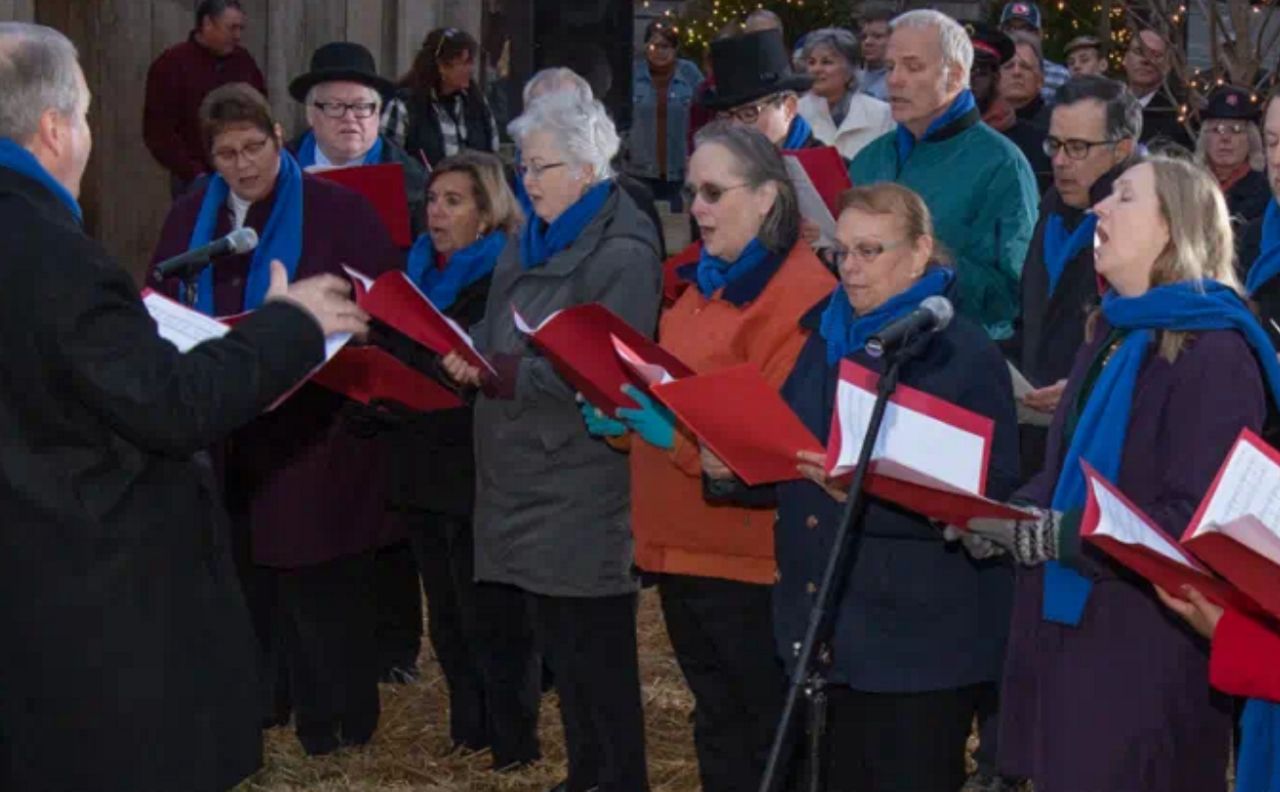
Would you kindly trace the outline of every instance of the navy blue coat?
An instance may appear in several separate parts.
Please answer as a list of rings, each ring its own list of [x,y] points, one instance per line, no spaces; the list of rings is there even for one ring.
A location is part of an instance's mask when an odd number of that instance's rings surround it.
[[[922,516],[873,498],[866,511],[865,540],[837,610],[832,665],[826,669],[829,680],[861,691],[901,693],[940,690],[999,679],[1012,599],[1012,570],[1006,560],[974,561],[959,543],[944,543],[941,531]],[[1019,474],[1016,414],[1007,367],[999,351],[980,326],[958,315],[948,328],[927,341],[922,353],[904,367],[900,382],[994,419],[995,429],[987,479],[987,496],[1003,500],[1014,490]],[[775,633],[780,656],[791,670],[843,507],[813,483],[799,480],[779,485],[775,538],[779,578],[774,588]],[[838,380],[838,366],[827,365],[825,342],[817,331],[826,298],[804,316],[802,326],[813,330],[781,394],[816,437],[827,438]],[[880,363],[859,351],[852,359],[875,372]]]

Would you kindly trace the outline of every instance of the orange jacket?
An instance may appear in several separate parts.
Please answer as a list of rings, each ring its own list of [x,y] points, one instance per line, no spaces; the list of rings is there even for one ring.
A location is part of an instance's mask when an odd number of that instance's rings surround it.
[[[637,565],[645,571],[715,577],[754,583],[774,582],[773,510],[708,505],[703,499],[698,439],[681,426],[672,451],[661,450],[641,441],[631,443],[632,517]],[[660,319],[659,342],[697,372],[708,372],[744,363],[753,363],[771,384],[779,389],[791,370],[808,334],[798,324],[803,314],[835,288],[835,280],[805,242],[799,242],[755,297],[740,305],[724,298],[728,287],[707,300],[696,287],[687,288]],[[743,431],[762,431],[761,427],[743,427]]]

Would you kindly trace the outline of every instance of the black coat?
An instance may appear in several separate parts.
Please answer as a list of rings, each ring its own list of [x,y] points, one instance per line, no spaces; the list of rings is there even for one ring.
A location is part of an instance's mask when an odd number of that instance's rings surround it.
[[[322,359],[323,340],[315,321],[288,304],[270,302],[226,336],[183,355],[158,337],[130,276],[82,231],[68,210],[40,183],[0,168],[0,361],[0,636],[0,788],[10,792],[89,790],[112,792],[212,792],[232,787],[261,764],[261,743],[253,635],[228,548],[227,521],[198,452],[249,421]]]
[[[463,407],[426,413],[402,413],[395,431],[390,434],[391,460],[389,503],[398,510],[431,511],[469,519],[473,511],[475,490],[475,466],[472,425],[472,404]],[[383,329],[375,341],[410,365],[443,383],[450,381],[439,372],[439,356],[397,333]],[[465,329],[477,323],[484,317],[491,276],[487,276],[462,290],[445,313]]]
[[[1043,195],[1051,185],[1053,177],[1051,160],[1044,151],[1044,143],[1048,129],[1023,120],[1018,120],[1008,129],[1003,131],[1004,135],[1014,143],[1027,159],[1035,176],[1038,194]]]
[[[999,679],[1012,597],[1013,571],[1006,560],[974,561],[958,543],[944,543],[941,532],[925,517],[872,497],[865,513],[862,551],[834,613],[833,663],[825,669],[829,680],[868,692],[901,693],[935,691]],[[1016,416],[1007,367],[999,351],[981,327],[959,315],[945,330],[927,338],[921,354],[903,367],[901,382],[993,419],[995,426],[988,467],[987,496],[1002,500],[1012,493],[1018,474]],[[779,578],[773,592],[776,649],[790,671],[794,661],[793,645],[803,638],[813,598],[809,586],[820,581],[843,507],[815,484],[804,480],[779,484],[775,539]],[[783,399],[816,437],[828,437],[839,369],[826,363],[826,344],[817,329],[828,301],[824,298],[800,322],[811,334],[782,390]],[[853,361],[876,372],[883,364],[861,351],[852,354]],[[846,299],[838,289],[834,299]]]
[[[1264,283],[1249,297],[1256,312],[1276,347],[1280,350],[1280,277],[1274,277]],[[1249,270],[1261,251],[1261,242],[1263,219],[1260,217],[1247,226],[1242,234],[1242,241],[1238,248],[1241,252],[1238,262],[1238,273],[1241,284],[1246,281]]]
[[[1162,87],[1149,101],[1143,112],[1143,125],[1140,142],[1152,148],[1175,144],[1189,150],[1194,149],[1194,144],[1186,128],[1178,118],[1178,107],[1167,96],[1165,91]]]
[[[406,94],[404,98],[408,115],[404,149],[415,157],[424,157],[433,168],[445,156],[444,141],[436,106],[429,98],[415,94]],[[463,109],[462,118],[466,127],[466,137],[462,144],[462,148],[482,151],[495,152],[494,131],[496,124],[493,114],[480,90],[474,86],[463,93]]]

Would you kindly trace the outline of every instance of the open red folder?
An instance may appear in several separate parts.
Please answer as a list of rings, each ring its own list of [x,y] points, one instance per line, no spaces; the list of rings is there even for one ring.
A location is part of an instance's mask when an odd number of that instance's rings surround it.
[[[464,404],[458,396],[429,377],[410,367],[386,351],[377,347],[346,347],[312,376],[315,383],[367,405],[375,401],[394,401],[420,413],[460,407]]]
[[[831,146],[787,150],[781,153],[799,162],[833,217],[839,217],[839,200],[842,193],[852,187],[847,166],[836,148]]]
[[[983,517],[1013,519],[1028,516],[1024,511],[984,496],[994,423],[991,419],[911,387],[899,385],[890,399],[865,484],[867,492],[923,515],[962,528],[972,519]],[[825,464],[830,475],[838,477],[849,475],[857,460],[876,398],[879,375],[847,359],[841,365]]]
[[[1082,460],[1087,490],[1087,498],[1080,525],[1081,539],[1102,550],[1119,563],[1176,596],[1183,585],[1191,585],[1217,604],[1251,614],[1266,614],[1257,604],[1227,582],[1218,578],[1181,544],[1173,541],[1114,485]]]
[[[821,444],[787,405],[777,390],[749,363],[651,386],[654,396],[667,406],[695,435],[741,479],[750,486],[799,479],[797,453],[801,451],[821,452]]]
[[[632,348],[663,355],[665,363],[686,367],[601,304],[591,303],[555,311],[534,327],[513,307],[516,325],[546,357],[560,375],[590,403],[612,417],[619,407],[635,408],[639,406],[621,392],[622,385],[637,383],[615,352],[612,340],[615,336]]]
[[[394,244],[403,249],[413,245],[403,167],[398,163],[385,163],[376,165],[353,167],[322,169],[310,171],[311,175],[339,184],[360,194],[372,204],[385,225]]]
[[[1181,544],[1234,586],[1271,613],[1280,616],[1280,463],[1280,454],[1247,428],[1241,432],[1181,538]]]
[[[1191,585],[1219,604],[1241,607],[1245,602],[1234,589],[1217,578],[1190,553],[1177,543],[1166,537],[1162,530],[1111,483],[1082,461],[1087,489],[1087,498],[1080,525],[1081,539],[1098,547],[1122,564],[1175,595],[1182,585]]]
[[[353,281],[356,303],[372,316],[440,355],[456,351],[473,365],[494,373],[491,365],[475,347],[471,338],[460,326],[436,307],[412,282],[404,272],[397,270],[384,273],[375,280],[349,267],[344,268]]]
[[[611,341],[618,356],[641,388],[650,393],[653,386],[692,376],[696,373],[676,357],[655,343],[646,339],[635,349],[611,333]]]
[[[310,381],[365,404],[375,400],[395,401],[415,410],[426,411],[461,406],[461,402],[452,392],[378,348],[348,346],[349,334],[326,339],[325,361],[310,374],[272,404],[269,409],[275,408],[306,382]],[[206,340],[222,337],[250,312],[217,318],[209,317],[147,288],[142,293],[143,302],[157,324],[159,334],[183,352]]]

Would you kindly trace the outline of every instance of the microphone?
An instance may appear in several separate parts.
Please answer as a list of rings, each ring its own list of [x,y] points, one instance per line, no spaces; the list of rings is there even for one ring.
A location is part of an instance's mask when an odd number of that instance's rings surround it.
[[[189,276],[198,272],[213,259],[226,256],[250,252],[258,245],[258,236],[254,228],[244,227],[232,232],[224,237],[165,260],[156,265],[153,278],[157,283],[177,275]]]
[[[869,338],[865,346],[866,353],[876,358],[881,357],[887,352],[901,348],[908,340],[922,333],[936,332],[947,328],[954,315],[954,308],[947,298],[935,295],[925,299],[916,310],[888,324]]]

